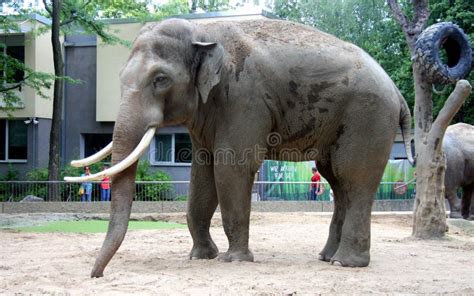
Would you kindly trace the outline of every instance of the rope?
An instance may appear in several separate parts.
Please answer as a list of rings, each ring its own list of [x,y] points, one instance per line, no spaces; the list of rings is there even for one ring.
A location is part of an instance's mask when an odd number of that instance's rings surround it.
[[[403,187],[415,182],[416,181],[416,177],[414,178],[413,178],[410,180],[396,187],[394,187],[394,191],[395,190],[399,188]]]

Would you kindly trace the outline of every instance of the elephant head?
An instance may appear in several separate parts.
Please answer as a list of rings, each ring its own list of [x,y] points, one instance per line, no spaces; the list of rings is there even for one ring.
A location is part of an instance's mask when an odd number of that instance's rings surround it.
[[[111,176],[112,188],[111,215],[106,237],[91,274],[92,277],[102,277],[104,269],[121,244],[127,230],[133,198],[135,194],[135,177],[137,162],[152,140],[157,129],[165,125],[185,124],[193,119],[199,104],[205,104],[211,91],[220,81],[221,71],[223,67],[224,51],[221,45],[216,43],[192,24],[187,21],[175,19],[145,26],[134,41],[130,56],[120,74],[121,90],[121,99],[119,111],[115,124],[112,143],[98,153],[86,159],[72,162],[73,166],[82,166],[90,164],[112,154],[112,167],[99,173],[84,177],[66,177],[67,181],[101,180],[106,176]]]

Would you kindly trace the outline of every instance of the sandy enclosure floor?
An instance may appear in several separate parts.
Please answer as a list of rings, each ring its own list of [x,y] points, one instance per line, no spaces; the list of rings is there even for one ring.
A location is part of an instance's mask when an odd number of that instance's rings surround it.
[[[317,260],[317,254],[324,246],[331,216],[314,213],[254,213],[252,217],[250,245],[255,257],[255,263],[225,263],[214,260],[186,260],[192,244],[188,229],[129,231],[123,244],[105,271],[105,278],[89,279],[89,274],[105,234],[43,234],[21,233],[10,230],[0,229],[0,294],[118,294],[241,295],[333,294],[338,293],[354,294],[383,293],[441,293],[474,294],[474,237],[455,227],[451,227],[447,239],[426,241],[411,239],[411,217],[404,215],[374,216],[372,223],[372,261],[367,268],[346,268],[334,266]],[[211,233],[221,252],[227,250],[227,241],[219,219],[214,218]],[[162,215],[165,220],[185,222],[184,214]]]

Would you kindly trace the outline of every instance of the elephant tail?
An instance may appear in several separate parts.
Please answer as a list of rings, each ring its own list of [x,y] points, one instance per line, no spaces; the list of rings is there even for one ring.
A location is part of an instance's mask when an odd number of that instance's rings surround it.
[[[399,122],[405,147],[407,158],[411,165],[415,166],[415,158],[412,152],[412,140],[411,123],[412,119],[410,111],[408,106],[404,98],[401,94],[397,88],[397,92],[399,96],[400,100],[401,107],[400,112],[400,122]]]

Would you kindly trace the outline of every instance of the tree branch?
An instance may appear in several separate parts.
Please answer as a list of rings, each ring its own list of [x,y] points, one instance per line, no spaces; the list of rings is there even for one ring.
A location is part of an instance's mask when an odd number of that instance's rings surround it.
[[[406,16],[401,10],[400,6],[397,0],[387,0],[387,2],[392,13],[395,19],[402,27],[403,28],[408,28],[409,24],[408,20]]]
[[[21,87],[23,83],[24,82],[20,82],[16,84],[15,85],[3,88],[2,86],[0,89],[0,93],[6,92],[12,90],[19,88],[21,88]]]
[[[46,0],[42,0],[46,11],[48,12],[50,16],[52,16],[52,12],[50,8],[48,6]]]
[[[64,21],[60,23],[60,26],[64,26],[73,22],[78,18],[74,16],[70,18],[69,19]]]
[[[416,40],[423,30],[428,20],[429,16],[428,0],[412,0],[412,2],[414,13],[414,17],[411,21],[407,17],[403,12],[397,0],[387,0],[387,2],[395,20],[400,24],[404,33],[412,55],[414,54]]]
[[[83,9],[87,6],[93,1],[89,0],[87,1],[86,1],[82,7]]]
[[[26,82],[30,77],[30,75],[27,75],[20,81],[13,85],[6,87],[0,87],[0,93],[3,92],[10,91],[8,90],[13,90],[19,88],[21,88],[23,84],[27,83]]]
[[[433,124],[428,136],[429,142],[435,145],[434,148],[439,149],[441,145],[435,144],[441,140],[438,139],[443,139],[445,132],[451,121],[463,104],[466,98],[470,95],[472,88],[470,84],[467,80],[459,80],[456,85],[455,90],[451,93]]]
[[[411,26],[412,33],[417,35],[421,33],[425,27],[427,22],[430,15],[428,7],[428,0],[415,0],[413,4],[414,6],[414,18],[412,23]]]

